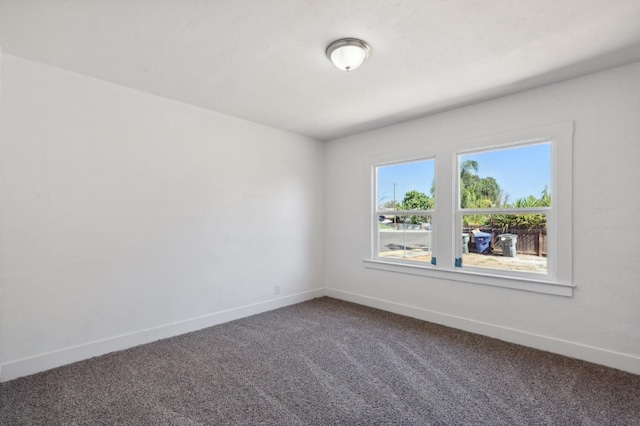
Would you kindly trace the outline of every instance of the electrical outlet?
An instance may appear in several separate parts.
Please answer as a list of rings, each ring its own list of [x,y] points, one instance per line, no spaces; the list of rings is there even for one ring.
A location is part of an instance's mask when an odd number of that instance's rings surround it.
[[[280,285],[275,285],[275,294],[280,294]]]

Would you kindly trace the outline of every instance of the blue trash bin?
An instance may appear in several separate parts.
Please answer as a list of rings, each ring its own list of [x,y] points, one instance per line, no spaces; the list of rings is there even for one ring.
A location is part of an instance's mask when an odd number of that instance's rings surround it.
[[[487,254],[491,252],[490,244],[492,238],[492,234],[488,233],[479,232],[474,235],[474,239],[477,253],[482,254]]]

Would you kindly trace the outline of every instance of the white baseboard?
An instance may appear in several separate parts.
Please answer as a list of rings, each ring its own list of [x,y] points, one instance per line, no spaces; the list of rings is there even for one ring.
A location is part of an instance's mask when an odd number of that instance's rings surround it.
[[[640,357],[616,352],[568,341],[549,337],[451,315],[411,306],[330,288],[326,288],[325,294],[330,297],[363,305],[455,328],[513,343],[562,355],[614,368],[636,374],[640,374]]]
[[[6,363],[0,366],[0,383],[79,361],[186,333],[320,297],[327,296],[459,329],[518,344],[567,356],[633,373],[640,374],[640,357],[616,352],[491,324],[353,293],[330,288],[322,288],[225,310],[199,317],[111,338],[85,344]]]
[[[117,351],[209,327],[253,315],[320,297],[325,295],[324,288],[313,290],[225,310],[190,319],[132,333],[64,349],[6,363],[0,366],[0,383],[79,361]]]

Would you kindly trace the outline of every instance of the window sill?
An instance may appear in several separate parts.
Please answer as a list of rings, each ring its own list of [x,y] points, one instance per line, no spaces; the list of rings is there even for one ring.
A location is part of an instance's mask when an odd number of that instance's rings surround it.
[[[365,268],[422,276],[466,283],[493,286],[546,294],[569,297],[573,296],[574,285],[539,280],[510,277],[460,270],[436,268],[429,266],[424,266],[379,260],[363,259]]]

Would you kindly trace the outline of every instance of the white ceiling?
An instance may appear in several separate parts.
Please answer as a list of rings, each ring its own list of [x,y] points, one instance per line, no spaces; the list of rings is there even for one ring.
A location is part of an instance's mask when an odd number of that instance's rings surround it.
[[[640,0],[224,0],[0,0],[0,45],[3,52],[285,130],[326,140],[354,133],[640,60]],[[326,58],[325,49],[335,39],[354,36],[370,43],[372,56],[360,69],[347,73],[338,70]]]

